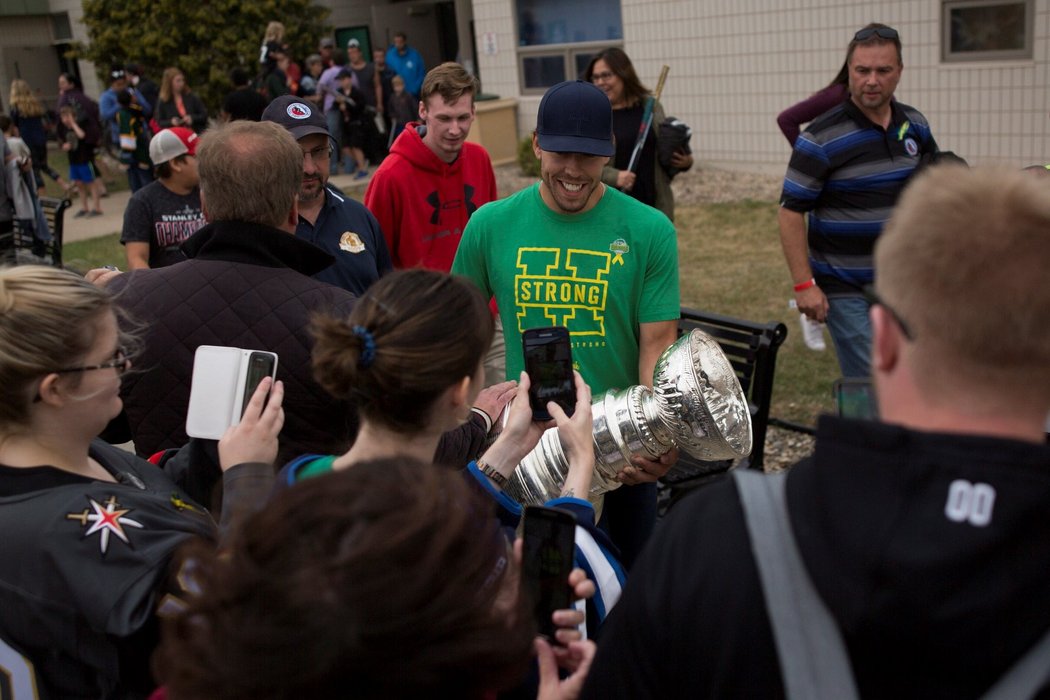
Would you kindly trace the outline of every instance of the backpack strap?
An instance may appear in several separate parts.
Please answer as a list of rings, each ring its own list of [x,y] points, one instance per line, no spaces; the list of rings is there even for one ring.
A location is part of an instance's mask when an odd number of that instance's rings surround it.
[[[735,478],[775,640],[786,697],[790,700],[857,700],[858,695],[847,652],[837,625],[815,588],[806,570],[791,529],[785,494],[786,473],[767,475],[737,468],[732,472]]]
[[[1044,687],[1050,679],[1050,630],[1048,630],[1028,652],[1023,656],[983,695],[981,700],[1013,700],[1034,698],[1040,689]]]

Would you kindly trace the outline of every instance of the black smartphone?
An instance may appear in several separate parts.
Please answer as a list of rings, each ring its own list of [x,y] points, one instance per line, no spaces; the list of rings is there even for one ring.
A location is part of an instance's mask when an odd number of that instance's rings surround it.
[[[838,378],[833,384],[833,392],[837,403],[839,416],[848,418],[874,420],[878,419],[878,409],[873,385],[871,380],[867,378]]]
[[[568,583],[568,577],[573,567],[575,540],[576,519],[573,513],[560,509],[541,506],[526,506],[524,513],[523,579],[525,592],[531,605],[539,633],[549,640],[554,641],[555,626],[552,620],[552,613],[557,610],[569,608],[572,602],[572,592]]]
[[[561,326],[527,329],[522,334],[525,368],[530,380],[529,398],[534,421],[549,421],[552,417],[546,408],[548,401],[555,401],[570,417],[574,412],[576,397],[570,336],[568,329]]]
[[[259,384],[265,377],[273,376],[275,369],[275,357],[273,353],[252,351],[249,356],[246,371],[246,378],[244,394],[242,400],[241,417],[245,410]]]

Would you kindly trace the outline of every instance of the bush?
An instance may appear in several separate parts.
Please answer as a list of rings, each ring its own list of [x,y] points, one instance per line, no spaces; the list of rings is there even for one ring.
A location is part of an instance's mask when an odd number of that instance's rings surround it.
[[[532,177],[539,177],[540,173],[540,164],[539,159],[535,156],[532,145],[532,137],[530,136],[521,140],[518,145],[517,160],[523,174]]]

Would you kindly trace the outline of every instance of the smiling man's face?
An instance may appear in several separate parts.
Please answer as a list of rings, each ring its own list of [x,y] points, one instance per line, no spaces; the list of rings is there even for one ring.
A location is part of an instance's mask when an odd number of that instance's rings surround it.
[[[534,134],[533,146],[536,156],[540,159],[541,171],[541,196],[549,208],[558,213],[567,214],[582,213],[592,208],[601,198],[603,191],[601,180],[602,169],[608,161],[609,157],[575,153],[561,153],[542,150],[538,144],[537,138]]]

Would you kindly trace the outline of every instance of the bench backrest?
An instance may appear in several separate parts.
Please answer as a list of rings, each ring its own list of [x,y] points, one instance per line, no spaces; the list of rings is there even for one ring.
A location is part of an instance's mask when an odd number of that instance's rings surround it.
[[[33,226],[28,223],[16,220],[12,233],[0,235],[0,264],[48,264],[62,268],[62,252],[64,213],[71,204],[70,200],[46,197],[39,200],[42,211],[52,234],[52,240],[48,242],[39,241],[34,235]]]

